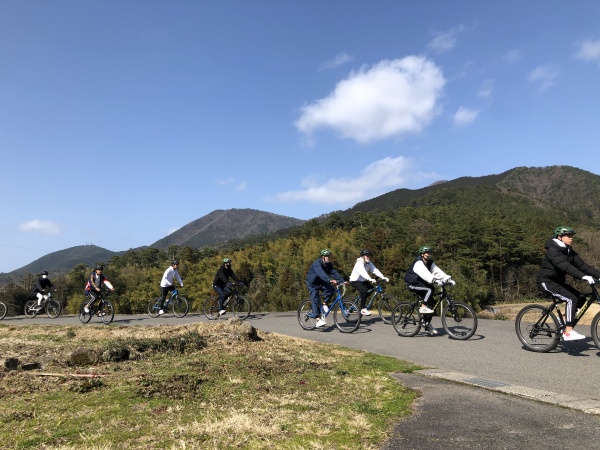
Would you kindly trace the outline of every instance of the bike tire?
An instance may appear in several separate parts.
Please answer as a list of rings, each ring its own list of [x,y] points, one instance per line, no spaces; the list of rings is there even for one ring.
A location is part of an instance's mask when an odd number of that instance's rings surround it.
[[[232,309],[234,316],[238,317],[239,319],[244,320],[248,318],[251,312],[251,306],[250,301],[245,298],[240,296],[232,299],[233,304]]]
[[[392,313],[392,319],[391,321],[394,328],[398,335],[405,337],[413,337],[421,330],[421,315],[418,311],[418,303],[403,302],[399,302],[394,309]]]
[[[159,316],[160,304],[160,298],[156,298],[150,301],[149,301],[147,309],[149,314],[151,318],[156,318]]]
[[[392,324],[392,314],[394,309],[399,302],[396,298],[390,295],[384,294],[380,299],[378,307],[378,312],[380,317],[385,324]]]
[[[333,312],[334,322],[341,333],[351,333],[357,330],[360,325],[362,316],[357,304],[350,300],[344,300],[342,299],[336,306]]]
[[[81,304],[79,308],[78,313],[79,320],[83,323],[88,323],[91,319],[93,312],[91,308],[89,313],[85,313],[84,309],[87,304],[90,300],[84,300]]]
[[[541,305],[534,304],[526,306],[520,310],[515,319],[515,330],[518,338],[525,348],[531,351],[538,352],[548,352],[554,349],[558,344],[561,336],[559,322],[555,314],[549,310],[547,313],[547,308]]]
[[[591,324],[591,334],[593,339],[596,346],[600,349],[600,335],[599,337],[600,329],[600,313],[599,311],[594,317]]]
[[[57,318],[60,314],[62,309],[61,304],[57,301],[53,299],[51,299],[47,301],[46,306],[46,314],[52,319],[53,319]]]
[[[441,321],[443,327],[448,334],[450,338],[457,340],[466,340],[473,336],[477,328],[478,322],[476,314],[473,308],[469,305],[463,302],[453,302],[452,305],[446,304],[442,311]]]
[[[30,300],[25,303],[24,309],[24,313],[27,318],[35,318],[39,312],[36,308],[37,304],[37,300]]]
[[[0,320],[4,319],[6,317],[8,309],[6,304],[2,302],[0,302]]]
[[[103,300],[99,307],[98,313],[103,323],[108,325],[113,322],[114,316],[114,307],[111,301]]]
[[[313,301],[309,299],[302,302],[298,308],[297,313],[297,318],[298,322],[303,329],[308,330],[312,330],[316,328],[316,324],[318,317],[313,316],[312,302]]]
[[[188,300],[184,297],[177,295],[172,300],[172,311],[175,317],[182,318],[187,315],[189,309],[189,305]]]
[[[214,320],[218,319],[219,315],[219,302],[217,298],[211,297],[205,301],[203,310],[206,317],[210,320]]]

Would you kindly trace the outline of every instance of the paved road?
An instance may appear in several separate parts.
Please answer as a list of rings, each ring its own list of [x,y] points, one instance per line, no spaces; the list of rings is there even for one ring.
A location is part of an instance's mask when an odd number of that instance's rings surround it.
[[[329,319],[331,325],[320,330],[308,331],[301,329],[297,322],[295,312],[253,314],[248,321],[257,329],[353,348],[406,360],[426,366],[431,369],[421,372],[431,377],[455,381],[506,393],[517,395],[600,415],[600,352],[590,337],[583,341],[560,344],[555,351],[544,355],[524,350],[516,336],[513,321],[479,320],[478,332],[468,341],[458,341],[450,339],[443,333],[432,338],[422,333],[412,338],[398,337],[392,326],[383,324],[377,317],[373,317],[363,323],[357,332],[350,334],[341,334]],[[191,314],[180,320],[169,315],[158,319],[152,319],[146,315],[116,315],[113,323],[117,325],[181,324],[208,320],[202,315]],[[53,320],[43,316],[31,319],[21,316],[5,318],[0,324],[23,325],[36,323],[43,324],[76,324],[82,326],[76,317],[66,316]],[[580,325],[577,330],[589,336],[589,326]],[[99,319],[93,318],[91,324],[100,324]],[[441,324],[434,319],[434,324],[441,328]]]

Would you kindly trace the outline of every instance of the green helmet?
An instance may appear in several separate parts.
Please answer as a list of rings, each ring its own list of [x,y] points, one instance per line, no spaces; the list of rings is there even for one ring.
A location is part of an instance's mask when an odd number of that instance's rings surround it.
[[[230,263],[232,262],[231,259],[227,258],[224,258],[223,261],[223,263]]]
[[[421,255],[425,253],[433,253],[433,248],[429,246],[421,246],[419,249],[419,254]]]
[[[572,235],[576,233],[574,229],[570,227],[560,226],[554,229],[554,237],[557,237],[565,235],[570,234]]]
[[[322,249],[320,252],[320,256],[331,256],[332,254],[330,250],[326,249]]]

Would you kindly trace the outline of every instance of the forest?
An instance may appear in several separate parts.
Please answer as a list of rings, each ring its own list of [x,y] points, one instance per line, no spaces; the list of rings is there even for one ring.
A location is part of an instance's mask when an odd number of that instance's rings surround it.
[[[386,291],[399,298],[409,298],[403,279],[404,272],[411,263],[421,245],[434,246],[436,264],[457,281],[454,297],[468,302],[478,310],[485,306],[501,303],[531,301],[537,296],[535,274],[544,251],[543,245],[557,225],[567,225],[576,228],[574,248],[591,266],[600,267],[600,232],[586,220],[572,213],[535,206],[527,197],[510,195],[491,185],[433,191],[409,206],[381,212],[333,212],[323,219],[313,219],[284,233],[228,242],[224,246],[199,248],[171,246],[165,249],[147,248],[129,251],[108,261],[97,261],[105,265],[105,274],[115,287],[114,301],[117,313],[128,314],[145,313],[148,301],[160,293],[159,285],[162,275],[174,256],[181,261],[180,270],[185,286],[180,292],[190,300],[190,312],[201,312],[204,299],[213,295],[212,282],[223,257],[232,258],[234,272],[247,286],[246,296],[251,299],[253,311],[287,311],[296,309],[301,300],[308,297],[305,281],[306,272],[323,247],[332,250],[335,268],[347,279],[361,249],[366,248],[373,252],[375,265],[391,280]],[[52,279],[57,291],[55,295],[63,304],[67,313],[75,313],[83,298],[83,289],[92,268],[80,263],[65,274]],[[20,313],[35,284],[38,274],[27,274],[21,281],[5,288],[2,294],[13,313]]]

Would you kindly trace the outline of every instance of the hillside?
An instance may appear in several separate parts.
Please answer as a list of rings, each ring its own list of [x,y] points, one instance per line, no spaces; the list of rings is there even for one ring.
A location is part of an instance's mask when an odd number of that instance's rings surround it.
[[[216,210],[186,225],[168,236],[153,243],[151,247],[163,249],[171,245],[199,248],[216,245],[231,239],[242,239],[253,236],[267,234],[280,230],[300,225],[305,222],[303,220],[251,209],[230,209],[228,210]]]

